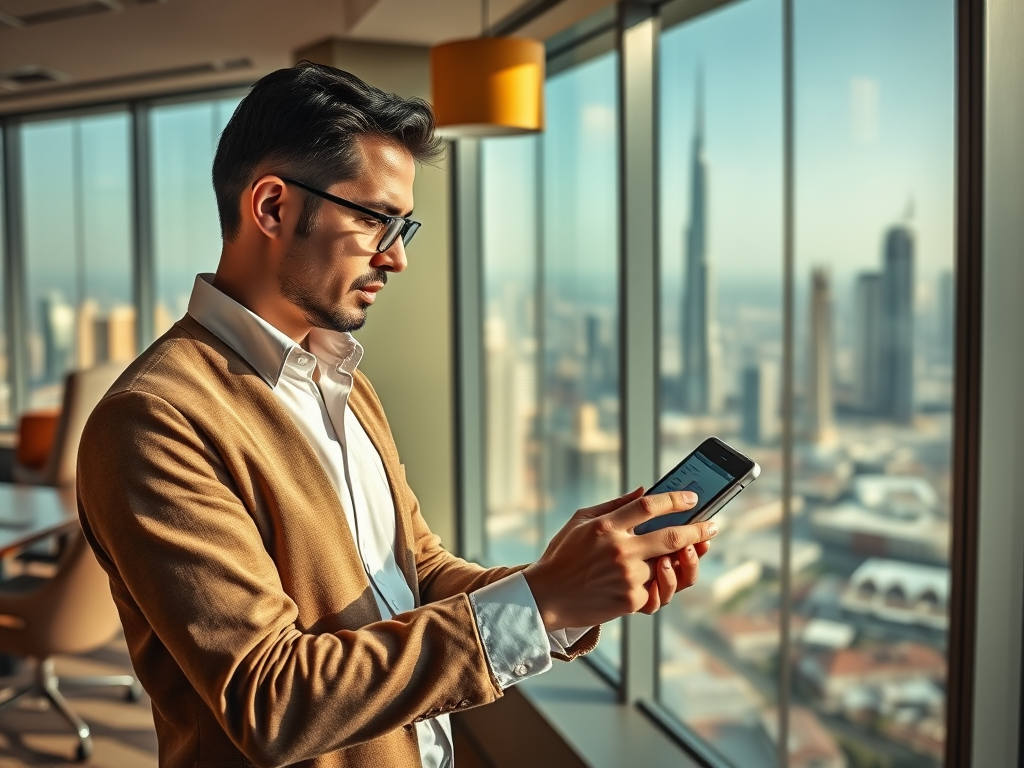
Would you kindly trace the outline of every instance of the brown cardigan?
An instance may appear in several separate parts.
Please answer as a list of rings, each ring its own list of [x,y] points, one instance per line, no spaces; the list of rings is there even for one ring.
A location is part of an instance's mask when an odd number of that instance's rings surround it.
[[[502,694],[489,669],[467,594],[512,572],[510,568],[485,569],[450,555],[428,528],[409,486],[380,403],[366,378],[358,373],[349,404],[381,455],[396,507],[399,563],[417,598],[416,610],[382,621],[337,494],[311,447],[261,378],[233,350],[187,315],[131,365],[95,410],[86,427],[79,454],[78,493],[83,529],[107,573],[138,677],[151,696],[163,768],[240,768],[244,766],[387,767],[421,766],[413,721],[492,702]],[[596,629],[571,648],[573,657],[595,647]]]

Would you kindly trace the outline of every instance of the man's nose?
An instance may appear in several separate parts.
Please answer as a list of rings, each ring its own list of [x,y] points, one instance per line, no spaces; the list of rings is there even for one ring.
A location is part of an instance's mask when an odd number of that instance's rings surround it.
[[[378,253],[376,257],[371,262],[371,266],[382,268],[390,272],[400,273],[406,269],[407,265],[407,259],[403,239],[399,236],[393,245],[385,251]]]

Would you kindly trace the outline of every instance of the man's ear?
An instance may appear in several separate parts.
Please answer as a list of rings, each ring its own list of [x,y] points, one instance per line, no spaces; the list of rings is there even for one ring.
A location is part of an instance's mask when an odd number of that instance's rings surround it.
[[[286,218],[291,206],[301,205],[301,200],[284,183],[278,176],[268,175],[260,178],[254,183],[249,198],[248,215],[265,236],[272,239],[280,239],[284,234],[282,223]]]

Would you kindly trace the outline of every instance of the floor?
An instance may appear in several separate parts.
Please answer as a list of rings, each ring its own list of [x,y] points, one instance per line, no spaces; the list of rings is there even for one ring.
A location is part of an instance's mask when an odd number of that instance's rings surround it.
[[[94,748],[92,757],[85,765],[101,768],[157,768],[157,744],[148,696],[135,704],[125,701],[124,689],[64,690],[72,708],[91,726]],[[20,768],[24,766],[64,766],[83,765],[73,761],[78,740],[70,726],[55,711],[41,708],[39,700],[23,699],[0,711],[0,768]],[[117,638],[106,646],[92,653],[80,656],[56,658],[57,676],[131,674],[131,668],[123,638]],[[31,674],[31,667],[25,666],[25,676]],[[12,682],[12,678],[4,678],[0,684]]]

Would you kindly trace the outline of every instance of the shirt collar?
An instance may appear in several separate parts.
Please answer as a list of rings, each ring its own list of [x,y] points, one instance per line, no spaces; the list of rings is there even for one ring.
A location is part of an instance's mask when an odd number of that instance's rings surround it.
[[[289,360],[299,356],[301,347],[271,324],[222,292],[213,285],[214,273],[204,273],[196,276],[188,307],[188,314],[238,353],[272,388],[276,387]],[[363,354],[363,348],[351,334],[314,328],[309,335],[309,354],[322,361],[337,365],[340,369],[353,374]]]

